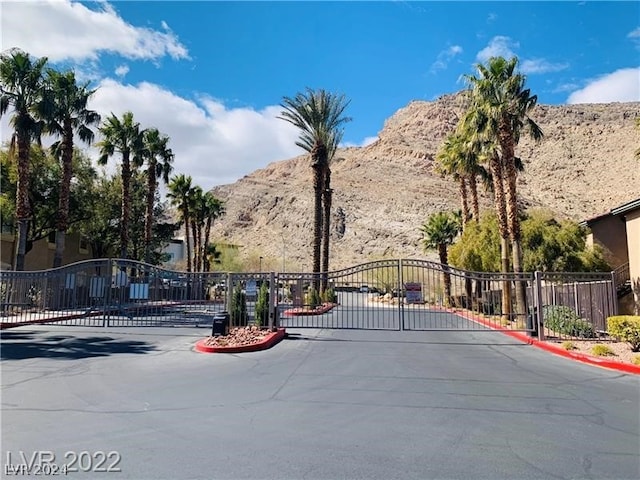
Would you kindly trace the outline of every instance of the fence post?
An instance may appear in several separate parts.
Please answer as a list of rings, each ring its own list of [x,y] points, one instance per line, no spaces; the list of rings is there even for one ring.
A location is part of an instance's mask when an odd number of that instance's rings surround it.
[[[402,259],[398,259],[398,283],[397,287],[398,297],[398,302],[399,324],[399,330],[404,330],[404,299],[402,295],[403,293],[403,264]]]
[[[538,338],[540,340],[544,340],[543,308],[541,278],[543,274],[539,271],[535,271],[534,275],[535,291],[535,308],[534,308],[536,327]]]
[[[616,316],[618,315],[618,308],[617,287],[616,282],[615,271],[611,271],[611,290],[609,296],[612,302],[612,307],[613,315]],[[607,320],[605,317],[605,331],[607,327]]]
[[[233,317],[232,312],[232,302],[234,286],[233,283],[233,277],[231,273],[227,271],[226,282],[226,290],[225,309],[230,315],[230,328],[236,325],[232,325],[233,321],[232,320]]]
[[[269,312],[268,327],[270,331],[273,331],[276,322],[277,308],[277,294],[278,290],[276,282],[276,276],[274,272],[270,272],[269,277],[269,283],[270,287],[269,294]]]

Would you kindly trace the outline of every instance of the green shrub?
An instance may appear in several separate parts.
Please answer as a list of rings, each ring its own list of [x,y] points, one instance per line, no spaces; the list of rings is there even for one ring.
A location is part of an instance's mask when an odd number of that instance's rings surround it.
[[[640,316],[622,315],[624,316],[615,316],[607,318],[607,330],[610,335],[621,341],[627,342],[630,344],[632,351],[636,352],[640,351]]]
[[[562,348],[564,348],[566,350],[576,350],[577,348],[573,343],[569,341],[566,341],[562,343]]]
[[[544,325],[555,332],[581,338],[595,338],[595,331],[593,325],[589,322],[580,318],[571,307],[553,305],[543,307],[543,313]]]
[[[233,292],[230,316],[232,325],[237,326],[246,326],[247,322],[247,310],[246,295],[243,291],[241,286],[238,285]]]
[[[322,300],[318,291],[312,286],[311,286],[305,296],[305,304],[310,307],[314,308],[322,304]]]
[[[632,362],[633,364],[638,365],[640,366],[640,355],[637,355],[633,357]]]
[[[263,281],[260,288],[255,308],[255,323],[258,327],[263,326],[268,324],[269,312],[269,287],[267,286],[267,282]]]
[[[600,356],[615,356],[615,354],[608,345],[597,344],[592,347],[591,352],[593,355]]]
[[[337,303],[337,296],[332,288],[326,288],[322,293],[321,298],[323,302],[330,303]]]

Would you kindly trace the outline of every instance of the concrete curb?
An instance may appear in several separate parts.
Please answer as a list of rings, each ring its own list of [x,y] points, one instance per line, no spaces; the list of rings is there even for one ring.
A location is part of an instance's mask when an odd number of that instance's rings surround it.
[[[261,342],[249,345],[241,346],[211,346],[204,344],[207,340],[206,338],[198,341],[195,345],[194,349],[199,352],[204,353],[238,353],[251,352],[265,350],[270,348],[279,342],[284,338],[286,331],[284,328],[279,328],[277,331],[269,333]]]
[[[511,331],[507,329],[498,327],[494,324],[471,314],[464,315],[452,309],[444,309],[449,312],[466,319],[470,319],[483,325],[493,330],[499,331],[518,340],[536,347],[551,353],[588,364],[632,374],[640,375],[640,365],[634,365],[611,360],[600,357],[592,356],[586,354],[569,351],[559,346],[556,346],[533,338],[522,332]]]

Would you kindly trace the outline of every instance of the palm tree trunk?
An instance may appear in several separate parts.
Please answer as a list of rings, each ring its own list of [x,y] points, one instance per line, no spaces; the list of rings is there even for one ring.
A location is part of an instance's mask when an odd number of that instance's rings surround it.
[[[73,137],[73,132],[70,122],[66,122],[64,126],[64,132],[62,150],[62,163],[63,171],[60,186],[59,203],[58,207],[55,243],[55,250],[53,262],[53,268],[61,267],[65,246],[65,242],[66,232],[68,228],[69,203],[70,195],[70,186],[72,177]]]
[[[522,261],[521,238],[520,221],[519,217],[516,186],[517,180],[517,170],[513,161],[514,155],[514,145],[506,135],[501,140],[501,148],[503,152],[503,156],[506,188],[506,204],[509,230],[512,252],[513,269],[515,273],[522,273]],[[526,287],[525,282],[520,281],[516,281],[515,285],[516,289],[516,313],[519,319],[523,319],[526,312]]]
[[[473,216],[473,220],[477,223],[479,223],[480,219],[479,204],[477,186],[477,182],[476,175],[473,174],[469,176],[469,186],[471,194],[472,206]]]
[[[323,197],[323,232],[322,255],[322,272],[323,272],[321,288],[321,292],[325,291],[327,287],[328,279],[327,275],[329,268],[330,238],[331,215],[332,199],[332,191],[330,187],[331,171],[328,165],[325,170]]]
[[[195,212],[191,220],[191,231],[193,239],[193,259],[192,264],[194,273],[199,269],[198,265],[199,247],[199,238],[197,232],[195,217]]]
[[[314,215],[313,238],[313,257],[312,272],[317,273],[321,271],[321,253],[322,231],[322,198],[324,178],[323,177],[323,170],[321,164],[314,163],[313,167],[314,195]],[[319,288],[319,283],[317,279],[314,282],[314,287],[318,292]]]
[[[462,226],[463,232],[469,217],[468,197],[467,194],[466,182],[464,176],[460,174],[459,179],[459,185],[461,201],[462,209]]]
[[[190,229],[190,217],[189,219],[190,213],[188,208],[183,208],[183,218],[185,226],[185,237],[187,254],[187,272],[192,272],[191,253],[191,242],[190,238],[191,234]],[[186,204],[186,199],[184,201]]]
[[[151,258],[151,243],[153,219],[153,210],[155,198],[156,184],[156,166],[155,159],[150,159],[147,171],[147,190],[146,201],[145,224],[145,262],[150,264]]]
[[[131,176],[131,169],[128,152],[123,152],[122,165],[122,203],[120,235],[121,246],[120,257],[124,259],[128,258],[127,255],[129,240],[130,208],[131,202],[130,182]]]
[[[501,241],[501,257],[502,273],[507,273],[510,271],[509,256],[509,237],[503,179],[502,165],[498,156],[495,153],[490,160],[490,168],[494,191],[494,197],[499,226]],[[502,291],[502,314],[510,318],[511,314],[511,285],[509,280],[504,280]]]
[[[213,217],[209,216],[206,222],[204,231],[204,235],[202,248],[203,270],[206,271],[210,271],[210,262],[208,256],[208,248],[210,241],[210,235],[212,223],[212,218]]]
[[[451,306],[451,278],[448,267],[448,255],[447,248],[446,244],[438,244],[438,252],[441,265],[442,263],[443,274],[443,278],[445,294],[445,306]]]
[[[29,200],[29,153],[30,149],[29,138],[19,134],[17,139],[18,153],[18,175],[16,195],[17,236],[17,247],[15,263],[15,270],[20,271],[24,270],[29,223],[29,218],[31,214]]]

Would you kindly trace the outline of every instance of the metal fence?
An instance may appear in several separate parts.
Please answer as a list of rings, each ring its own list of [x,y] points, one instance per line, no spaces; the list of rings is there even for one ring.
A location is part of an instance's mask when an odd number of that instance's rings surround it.
[[[325,274],[260,272],[256,273],[190,273],[173,271],[131,260],[103,259],[82,262],[52,270],[31,272],[1,271],[0,276],[1,323],[3,327],[25,324],[54,322],[65,325],[116,326],[154,326],[211,325],[214,316],[223,311],[229,311],[232,326],[256,323],[266,326],[394,330],[515,331],[560,339],[606,337],[606,318],[616,313],[616,291],[612,274],[545,273],[493,273],[471,272],[424,260],[380,260]],[[261,306],[259,295],[262,286],[268,293]],[[518,288],[524,300],[523,306],[516,302]],[[258,311],[265,313],[258,319]]]

